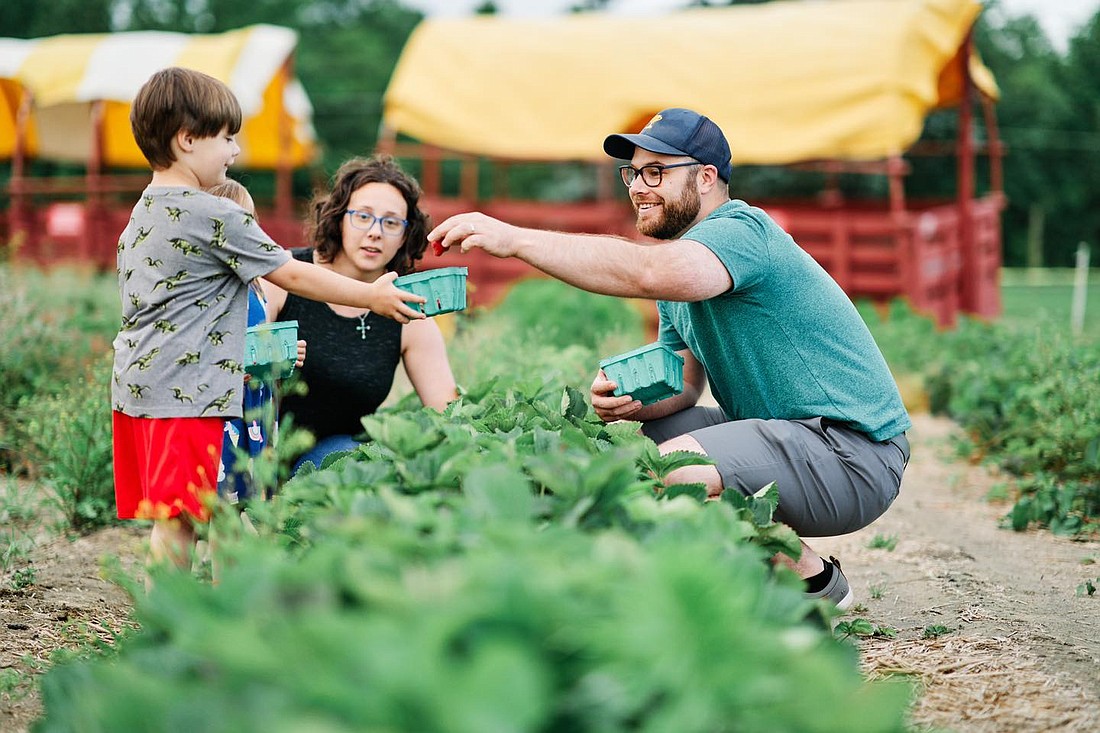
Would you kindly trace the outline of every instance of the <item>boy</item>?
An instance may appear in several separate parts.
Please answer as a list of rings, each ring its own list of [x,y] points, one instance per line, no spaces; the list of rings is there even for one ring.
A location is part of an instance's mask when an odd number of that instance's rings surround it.
[[[123,322],[116,338],[112,388],[115,481],[118,517],[153,519],[149,559],[188,567],[195,541],[195,522],[206,522],[214,495],[225,419],[241,416],[248,283],[259,276],[307,298],[365,308],[403,323],[423,316],[407,304],[425,299],[393,287],[394,274],[366,284],[292,258],[234,203],[201,190],[226,180],[226,172],[241,150],[234,138],[243,123],[237,98],[224,83],[197,71],[175,67],[156,72],[140,89],[131,108],[131,126],[136,140],[154,173],[119,241],[117,260]]]

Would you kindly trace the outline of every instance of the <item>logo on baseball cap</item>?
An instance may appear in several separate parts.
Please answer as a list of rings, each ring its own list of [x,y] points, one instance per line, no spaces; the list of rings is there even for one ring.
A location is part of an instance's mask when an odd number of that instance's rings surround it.
[[[638,134],[613,134],[606,137],[603,144],[604,151],[611,157],[628,160],[632,158],[636,147],[659,154],[688,156],[702,163],[715,166],[721,179],[728,182],[732,172],[730,148],[720,128],[710,119],[691,110],[680,108],[668,108],[655,115]]]

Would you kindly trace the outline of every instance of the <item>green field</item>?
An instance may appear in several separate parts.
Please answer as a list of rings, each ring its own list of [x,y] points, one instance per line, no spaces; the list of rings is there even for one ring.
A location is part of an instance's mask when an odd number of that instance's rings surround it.
[[[1073,294],[1074,272],[1070,269],[1006,269],[1002,270],[1001,287],[1003,314],[1001,320],[1007,324],[1030,325],[1049,324],[1069,328]],[[1100,270],[1093,269],[1090,273],[1086,294],[1086,303],[1083,332],[1087,337],[1095,339],[1100,338]]]

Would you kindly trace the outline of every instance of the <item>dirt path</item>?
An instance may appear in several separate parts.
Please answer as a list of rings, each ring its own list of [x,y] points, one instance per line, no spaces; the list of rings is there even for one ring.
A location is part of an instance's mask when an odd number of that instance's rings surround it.
[[[20,564],[21,569],[33,568],[33,583],[21,588],[13,586],[10,573],[0,575],[0,732],[24,733],[41,713],[41,704],[30,674],[46,669],[59,649],[75,651],[97,642],[111,643],[115,635],[131,626],[129,596],[113,583],[102,577],[101,558],[116,557],[126,567],[131,567],[143,557],[143,543],[147,530],[128,526],[108,528],[89,536],[73,539],[58,537],[40,542],[30,554],[31,564]]]
[[[894,639],[870,638],[860,643],[865,668],[870,675],[910,674],[923,690],[912,712],[916,724],[957,731],[1020,733],[1055,731],[1100,731],[1100,596],[1076,596],[1076,587],[1085,580],[1100,577],[1100,542],[1076,542],[1044,532],[1018,533],[998,528],[998,520],[1010,509],[1007,503],[991,504],[984,497],[1001,479],[986,469],[953,460],[949,439],[956,427],[950,421],[916,414],[912,431],[913,455],[898,499],[888,513],[872,526],[851,535],[810,542],[819,552],[838,556],[857,594],[857,609],[844,620],[860,617],[898,631]],[[875,538],[897,538],[895,550],[869,548]],[[921,638],[929,626],[944,626],[953,631],[931,639]]]
[[[991,505],[983,499],[999,479],[984,469],[955,461],[948,440],[955,427],[948,421],[924,415],[914,415],[913,456],[899,499],[885,517],[860,533],[811,542],[818,551],[839,557],[857,593],[857,608],[844,619],[865,618],[874,625],[897,630],[894,638],[870,638],[859,641],[864,668],[869,676],[903,675],[917,683],[912,717],[916,729],[976,733],[1100,732],[1100,597],[1077,597],[1074,590],[1085,580],[1100,577],[1100,542],[1078,543],[1041,532],[1019,534],[997,528],[1008,505]],[[53,649],[78,645],[94,637],[106,639],[125,624],[129,605],[124,593],[100,577],[99,558],[110,553],[130,564],[140,558],[143,533],[132,528],[114,528],[74,542],[57,538],[34,550],[35,584],[13,591],[9,575],[3,576],[0,597],[0,681],[13,680],[48,660]],[[0,731],[26,731],[41,709],[33,688],[0,683]],[[893,551],[868,547],[876,537],[898,539]],[[926,627],[943,626],[952,631],[925,640]]]

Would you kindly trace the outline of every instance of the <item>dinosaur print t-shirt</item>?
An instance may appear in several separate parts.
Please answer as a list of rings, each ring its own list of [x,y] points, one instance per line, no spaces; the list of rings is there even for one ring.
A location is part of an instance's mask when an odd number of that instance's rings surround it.
[[[242,411],[243,368],[249,281],[270,273],[291,259],[289,252],[271,240],[249,213],[228,199],[186,187],[150,186],[145,190],[119,240],[117,258],[122,310],[122,325],[113,345],[115,353],[112,384],[113,409],[134,417],[241,417]]]

